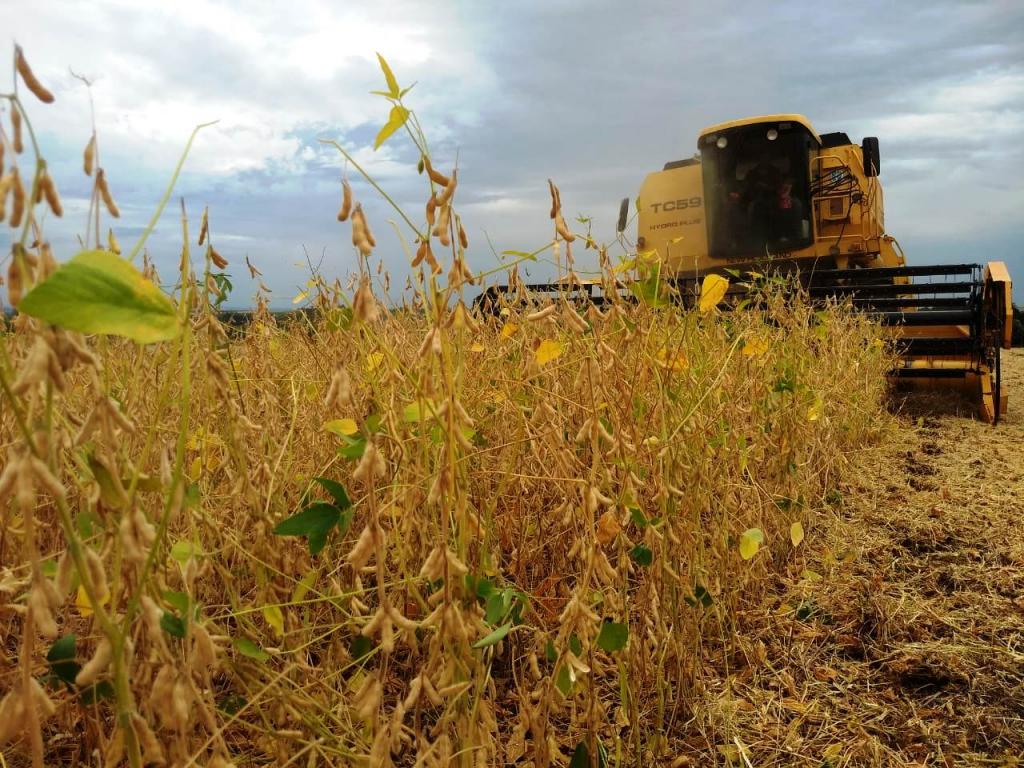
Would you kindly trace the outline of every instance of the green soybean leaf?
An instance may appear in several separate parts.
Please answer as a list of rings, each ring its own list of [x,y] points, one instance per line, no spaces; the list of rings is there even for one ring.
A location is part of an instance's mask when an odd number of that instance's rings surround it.
[[[378,60],[386,81],[388,89],[388,95],[393,98],[397,98],[401,95],[401,90],[393,73],[389,65],[380,53],[377,53]]]
[[[129,500],[125,489],[120,479],[112,475],[103,463],[97,461],[91,453],[87,458],[89,468],[99,488],[101,501],[106,505],[113,508],[121,508],[127,505]]]
[[[351,502],[345,488],[339,483],[333,480],[323,477],[315,477],[314,480],[329,493],[334,500],[338,510],[342,511],[351,507]]]
[[[172,545],[170,552],[171,557],[182,564],[186,564],[192,558],[197,557],[201,554],[201,550],[198,545],[191,541],[181,540]]]
[[[641,544],[638,544],[631,550],[630,555],[633,560],[641,567],[649,567],[653,562],[653,553],[651,549]]]
[[[22,313],[70,330],[86,333],[122,336],[141,344],[170,340],[178,336],[181,330],[174,303],[152,282],[144,277],[131,263],[108,251],[90,250],[81,252],[24,296],[18,308]]]
[[[248,702],[246,698],[238,694],[229,694],[216,701],[216,705],[217,709],[230,716],[236,714],[244,708]]]
[[[365,451],[366,443],[366,438],[361,436],[355,439],[349,438],[343,438],[347,443],[338,449],[338,453],[344,458],[353,459],[360,459]]]
[[[703,585],[698,584],[694,590],[694,598],[702,607],[707,608],[711,606],[714,602],[712,596]]]
[[[395,105],[391,110],[388,122],[382,127],[377,136],[374,143],[374,150],[378,149],[388,138],[404,125],[409,116],[409,111],[405,108],[399,105]]]
[[[187,593],[175,591],[163,591],[163,599],[176,610],[180,614],[184,616],[188,614],[191,601]]]
[[[627,643],[629,634],[627,625],[621,623],[611,622],[605,622],[602,626],[597,639],[597,643],[598,647],[607,652],[613,652],[621,650]]]
[[[636,506],[631,506],[627,508],[629,509],[631,521],[641,529],[646,528],[649,524],[648,520],[641,509]]]
[[[183,619],[171,613],[164,611],[160,620],[160,625],[163,630],[174,637],[180,638],[184,638],[186,633],[186,625]]]
[[[356,635],[352,640],[350,647],[350,656],[355,661],[360,660],[373,650],[374,644],[373,639],[360,635]]]
[[[554,682],[557,689],[561,692],[563,696],[568,696],[572,686],[572,678],[567,664],[562,664],[557,671]]]
[[[317,555],[323,550],[326,545],[327,538],[330,531],[330,527],[327,528],[317,529],[309,533],[307,537],[307,543],[309,551],[311,555]]]
[[[584,741],[580,741],[577,745],[575,749],[568,768],[592,768],[591,758],[588,747]]]
[[[266,662],[271,656],[251,640],[243,637],[233,639],[233,645],[242,655],[260,662]]]
[[[68,634],[55,641],[51,646],[46,657],[52,673],[55,677],[69,685],[73,685],[76,677],[81,667],[75,660],[76,650],[76,635]]]
[[[327,531],[340,521],[340,512],[335,506],[322,502],[312,504],[295,515],[284,520],[273,529],[273,534],[281,536],[307,536],[318,531]]]
[[[570,650],[574,655],[579,656],[581,655],[583,650],[582,643],[576,634],[572,634],[569,639],[569,646]]]
[[[86,705],[94,705],[101,701],[115,698],[115,692],[112,683],[108,680],[103,680],[83,690],[79,694],[80,702]]]
[[[484,648],[495,644],[508,635],[512,627],[512,623],[507,623],[500,626],[480,640],[473,644],[473,648]]]
[[[550,662],[554,663],[557,659],[557,652],[552,641],[548,640],[545,646],[545,658]]]

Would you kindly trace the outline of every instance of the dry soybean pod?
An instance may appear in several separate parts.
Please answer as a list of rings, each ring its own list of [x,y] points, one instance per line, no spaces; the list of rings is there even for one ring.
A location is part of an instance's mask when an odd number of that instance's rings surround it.
[[[13,173],[0,176],[0,221],[3,221],[6,217],[6,200],[12,185]]]
[[[372,248],[372,242],[368,234],[369,230],[362,209],[361,204],[356,204],[352,213],[352,243],[364,257],[370,255]]]
[[[17,168],[12,168],[13,203],[10,220],[10,227],[17,228],[21,223],[24,211],[26,194]]]
[[[425,154],[423,157],[425,167],[430,178],[435,183],[442,187],[447,187],[450,182],[450,179],[433,168],[429,159]]]
[[[39,185],[41,189],[41,193],[54,215],[59,218],[62,217],[63,211],[60,199],[54,182],[49,173],[43,173],[40,180]]]
[[[204,208],[203,214],[202,216],[198,241],[198,245],[203,245],[208,234],[208,208]]]
[[[25,57],[22,49],[20,45],[16,45],[15,49],[16,53],[16,67],[25,84],[32,93],[41,101],[48,104],[54,102],[54,95],[40,83],[32,71]]]
[[[337,215],[338,222],[343,222],[347,220],[351,212],[352,206],[352,193],[351,188],[347,180],[342,180],[343,190],[343,198],[340,210]]]
[[[457,169],[453,171],[451,179],[448,185],[445,186],[437,200],[437,205],[442,206],[447,205],[451,199],[457,186]]]
[[[119,210],[111,194],[107,183],[104,169],[101,168],[97,170],[96,183],[104,203],[111,216],[115,218],[119,218],[120,214]]]
[[[421,241],[411,265],[414,268],[418,267],[423,261],[426,256],[427,251],[429,247],[427,241]]]
[[[377,243],[368,222],[365,217],[365,214],[363,214],[363,220],[365,231],[366,238],[368,242],[371,247],[376,247]]]
[[[11,106],[12,140],[12,145],[15,153],[19,154],[23,153],[22,131],[21,127],[22,123],[21,116],[18,106],[12,101]]]
[[[552,205],[550,213],[550,218],[554,220],[561,209],[560,194],[558,188],[550,178],[549,181],[549,188],[552,200]]]
[[[95,153],[96,147],[96,135],[93,133],[83,152],[83,170],[87,176],[91,176],[94,168]]]
[[[439,216],[435,232],[441,244],[446,247],[451,244],[450,231],[450,223],[451,211],[450,206],[446,205],[441,207]]]
[[[222,270],[228,267],[228,262],[211,244],[209,247],[211,261],[217,268]]]
[[[434,228],[436,221],[436,215],[437,201],[436,196],[432,195],[428,200],[426,206],[426,220],[429,228]]]
[[[555,227],[557,232],[567,243],[571,243],[576,239],[568,227],[560,211],[555,218]]]

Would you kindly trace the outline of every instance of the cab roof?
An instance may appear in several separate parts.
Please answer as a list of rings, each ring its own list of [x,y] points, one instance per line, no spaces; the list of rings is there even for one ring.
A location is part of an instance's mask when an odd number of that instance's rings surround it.
[[[726,131],[745,126],[769,123],[791,122],[801,125],[811,134],[817,143],[821,144],[821,138],[805,116],[798,114],[775,114],[750,117],[720,123],[706,128],[701,131],[698,138],[698,143],[707,135]]]

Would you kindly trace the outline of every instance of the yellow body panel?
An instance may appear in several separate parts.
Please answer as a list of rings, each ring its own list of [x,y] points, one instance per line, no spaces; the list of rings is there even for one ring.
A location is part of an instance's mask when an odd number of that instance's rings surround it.
[[[657,254],[667,272],[674,273],[699,269],[707,260],[707,241],[701,172],[699,163],[648,175],[641,186],[637,204],[641,206],[640,222],[643,228],[644,244],[638,249],[641,254]]]
[[[799,114],[791,113],[789,114],[779,114],[751,117],[728,121],[711,126],[702,130],[699,135],[701,139],[710,134],[718,133],[740,127],[765,123],[793,122],[805,127],[812,134],[819,144],[821,143],[820,137],[806,117]]]

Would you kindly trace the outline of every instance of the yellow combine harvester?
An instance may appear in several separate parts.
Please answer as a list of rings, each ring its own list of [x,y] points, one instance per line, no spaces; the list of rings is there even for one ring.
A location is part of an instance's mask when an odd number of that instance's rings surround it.
[[[794,113],[747,118],[712,126],[699,133],[697,156],[670,163],[645,178],[638,199],[637,253],[653,253],[684,304],[696,295],[703,276],[728,270],[795,273],[812,300],[845,299],[898,330],[895,334],[902,361],[892,375],[901,378],[958,380],[975,392],[981,417],[995,423],[1007,407],[1000,379],[1000,348],[1009,348],[1012,328],[1011,280],[1003,262],[908,266],[896,241],[885,231],[878,140],[869,136],[858,146],[844,133],[818,134],[806,118]],[[494,286],[481,295],[482,303],[496,305],[510,287]],[[525,286],[533,291],[554,292],[566,289],[562,284]],[[627,199],[620,212],[619,231],[626,229]],[[584,288],[591,295],[598,286]]]

